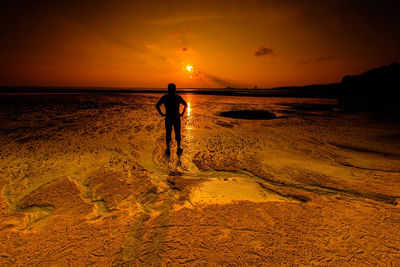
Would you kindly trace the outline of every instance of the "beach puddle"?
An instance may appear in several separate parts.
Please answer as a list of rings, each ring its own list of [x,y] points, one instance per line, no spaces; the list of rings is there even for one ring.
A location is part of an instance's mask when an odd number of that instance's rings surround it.
[[[223,117],[238,119],[253,120],[264,120],[275,119],[276,117],[277,116],[273,113],[265,110],[234,110],[230,111],[222,112],[219,115]]]
[[[207,203],[214,204],[223,204],[235,201],[241,201],[245,200],[255,202],[269,202],[276,201],[283,202],[288,200],[278,195],[266,191],[258,185],[259,184],[248,179],[232,177],[234,178],[211,179],[200,184],[197,188],[193,190],[190,199],[193,204],[203,204]]]

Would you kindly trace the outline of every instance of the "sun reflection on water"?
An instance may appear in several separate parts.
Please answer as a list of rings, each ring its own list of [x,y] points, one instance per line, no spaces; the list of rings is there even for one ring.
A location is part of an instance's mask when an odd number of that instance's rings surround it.
[[[193,109],[191,101],[193,96],[191,95],[187,95],[186,97],[187,107],[185,116],[185,120],[184,124],[185,129],[189,130],[189,132],[193,130],[193,122],[194,124],[193,117]],[[191,133],[189,133],[187,134],[191,135]]]
[[[191,116],[191,109],[190,102],[188,102],[187,105],[188,105],[187,108],[187,116]]]

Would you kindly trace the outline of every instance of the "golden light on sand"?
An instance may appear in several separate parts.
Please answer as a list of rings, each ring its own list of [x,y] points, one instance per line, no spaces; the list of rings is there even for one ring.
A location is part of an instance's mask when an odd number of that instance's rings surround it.
[[[400,266],[399,250],[400,240],[392,237],[399,232],[400,160],[397,155],[400,143],[394,141],[400,131],[400,127],[394,117],[378,120],[369,114],[332,111],[339,100],[322,98],[261,97],[255,92],[252,97],[233,95],[195,94],[181,85],[178,92],[188,105],[181,122],[182,152],[175,156],[178,143],[172,140],[170,154],[166,155],[164,120],[153,106],[162,94],[149,93],[103,94],[26,94],[0,95],[0,102],[8,108],[0,108],[0,163],[0,201],[0,266],[82,265],[87,261],[99,266],[120,265],[164,265],[186,261],[199,265],[226,263],[241,266],[251,262],[255,265],[272,265],[283,260],[287,265],[316,263],[320,265],[387,265]],[[262,108],[294,115],[283,118],[271,118],[267,110],[249,111]],[[82,133],[71,137],[71,127]],[[25,131],[39,126],[41,131]],[[310,108],[315,116],[310,123]],[[246,119],[236,117],[231,114],[242,114]],[[220,112],[233,109],[236,113]]]

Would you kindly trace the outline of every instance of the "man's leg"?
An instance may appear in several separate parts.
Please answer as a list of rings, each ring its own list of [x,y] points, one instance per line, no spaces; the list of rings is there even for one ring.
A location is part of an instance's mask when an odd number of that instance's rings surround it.
[[[172,131],[172,122],[168,119],[166,117],[165,121],[166,137],[166,147],[167,145],[166,153],[169,154],[170,152],[171,133]]]
[[[177,118],[174,122],[174,124],[175,138],[177,142],[177,153],[180,154],[183,152],[183,148],[182,150],[180,146],[181,142],[181,123],[180,118]]]

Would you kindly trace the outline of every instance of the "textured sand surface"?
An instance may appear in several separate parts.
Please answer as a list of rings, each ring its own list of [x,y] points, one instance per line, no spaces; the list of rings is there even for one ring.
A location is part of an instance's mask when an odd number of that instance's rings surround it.
[[[264,265],[269,264],[302,265],[357,266],[361,265],[400,266],[400,124],[393,119],[364,113],[348,113],[335,109],[335,100],[183,95],[191,107],[182,122],[184,153],[179,157],[172,153],[169,158],[164,155],[165,145],[163,119],[158,116],[154,106],[160,95],[124,95],[60,95],[1,96],[0,122],[0,265],[41,266],[121,265],[132,266]],[[235,119],[218,115],[230,110],[265,110],[275,114],[276,118],[261,120]]]

